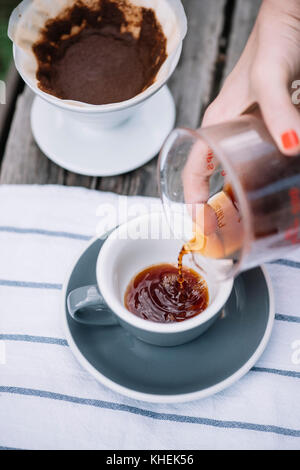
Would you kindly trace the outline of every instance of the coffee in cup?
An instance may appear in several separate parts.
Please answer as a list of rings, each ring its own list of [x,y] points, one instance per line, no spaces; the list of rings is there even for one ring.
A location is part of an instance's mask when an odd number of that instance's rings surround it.
[[[127,288],[124,298],[124,304],[128,311],[141,318],[155,322],[162,323],[166,323],[181,322],[194,317],[203,312],[207,307],[209,303],[209,297],[207,284],[200,274],[188,267],[182,266],[180,272],[176,265],[164,263],[151,266],[142,271],[132,279]]]

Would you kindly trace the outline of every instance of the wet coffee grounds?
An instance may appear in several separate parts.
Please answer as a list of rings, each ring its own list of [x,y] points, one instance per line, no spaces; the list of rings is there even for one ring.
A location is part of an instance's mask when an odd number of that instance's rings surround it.
[[[166,48],[166,38],[153,10],[135,6],[124,0],[95,0],[93,7],[88,7],[79,1],[75,2],[73,7],[62,12],[59,17],[48,20],[41,32],[41,39],[32,46],[38,63],[37,77],[40,89],[61,99],[78,101],[96,105],[121,102],[132,98],[146,89],[153,83],[160,68],[167,57]]]

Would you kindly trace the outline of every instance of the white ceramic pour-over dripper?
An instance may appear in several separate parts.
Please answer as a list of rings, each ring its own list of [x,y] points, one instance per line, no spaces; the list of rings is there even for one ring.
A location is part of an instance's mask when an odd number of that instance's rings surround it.
[[[183,40],[187,30],[187,21],[180,0],[167,1],[178,20],[178,40],[174,42],[172,50],[159,72],[153,85],[135,97],[123,102],[104,105],[94,105],[59,99],[40,90],[35,75],[37,64],[33,62],[32,53],[19,45],[17,30],[19,18],[31,4],[31,0],[24,0],[11,15],[8,35],[14,42],[14,58],[17,69],[25,82],[36,95],[31,114],[31,124],[34,137],[41,150],[54,162],[70,171],[91,176],[110,176],[128,172],[146,163],[158,153],[165,139],[174,126],[175,120],[175,106],[173,98],[165,85],[177,66],[181,53]]]

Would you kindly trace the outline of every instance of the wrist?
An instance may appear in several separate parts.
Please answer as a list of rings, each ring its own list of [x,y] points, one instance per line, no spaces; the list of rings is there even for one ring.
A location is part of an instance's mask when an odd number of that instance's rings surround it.
[[[270,8],[273,12],[277,10],[282,14],[285,14],[293,16],[295,20],[296,19],[300,21],[300,4],[299,0],[263,0],[262,5],[264,7]]]

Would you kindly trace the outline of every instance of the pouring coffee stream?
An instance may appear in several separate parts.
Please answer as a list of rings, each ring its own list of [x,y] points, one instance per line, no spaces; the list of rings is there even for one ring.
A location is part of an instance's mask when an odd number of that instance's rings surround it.
[[[190,241],[183,245],[178,257],[178,281],[182,287],[184,280],[182,269],[183,267],[183,257],[188,254],[198,253],[209,258],[222,258],[241,248],[243,239],[242,219],[239,213],[238,203],[230,184],[229,183],[224,186],[223,192],[221,191],[208,200],[207,204],[201,204],[197,206],[202,208],[200,221],[194,221],[194,236]],[[205,210],[206,206],[213,210]]]

